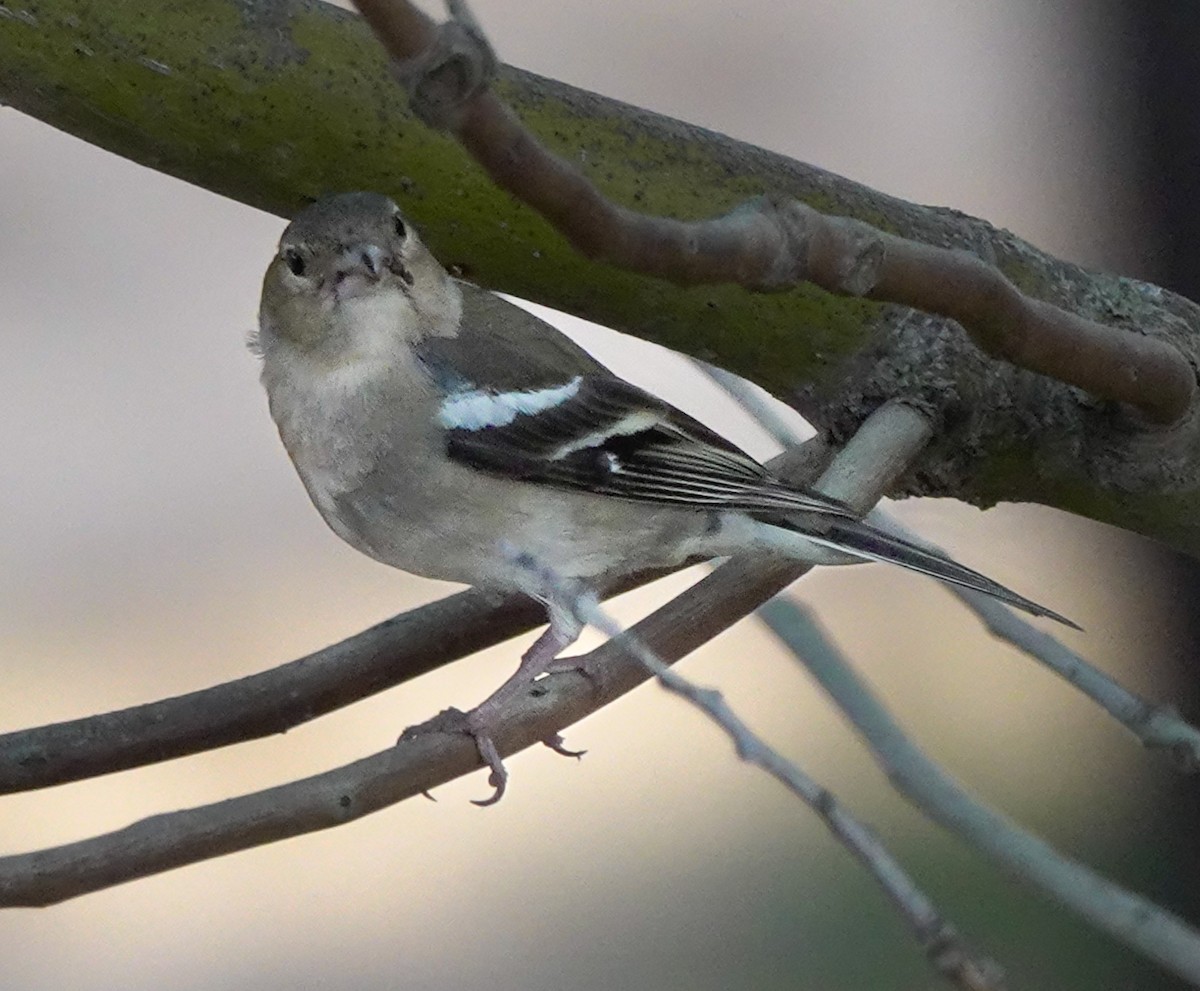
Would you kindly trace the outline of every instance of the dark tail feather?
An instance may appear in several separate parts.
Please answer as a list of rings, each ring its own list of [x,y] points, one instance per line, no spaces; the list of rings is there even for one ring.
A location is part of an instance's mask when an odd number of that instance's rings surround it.
[[[924,549],[908,541],[854,520],[839,520],[828,524],[820,536],[801,531],[808,539],[867,559],[894,564],[948,583],[985,593],[1007,604],[1036,616],[1048,617],[1074,629],[1083,629],[1074,622],[1016,593],[983,575],[933,551]]]

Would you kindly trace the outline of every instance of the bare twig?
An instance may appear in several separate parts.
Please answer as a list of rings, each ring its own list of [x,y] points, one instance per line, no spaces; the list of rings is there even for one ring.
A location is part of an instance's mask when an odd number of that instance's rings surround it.
[[[640,213],[611,202],[575,166],[550,152],[486,85],[495,57],[461,1],[451,5],[451,21],[437,27],[406,0],[354,0],[388,52],[398,60],[419,117],[452,133],[497,184],[542,214],[583,254],[629,270],[687,284],[735,282],[752,289],[782,289],[805,280],[834,293],[899,303],[958,321],[986,353],[1110,399],[1130,403],[1155,422],[1174,423],[1190,408],[1196,385],[1195,369],[1173,345],[1155,338],[1112,328],[1023,294],[999,269],[967,251],[929,245],[892,235],[852,218],[825,215],[795,199],[756,198],[720,218],[687,222]]]
[[[784,449],[789,449],[797,445],[808,442],[797,429],[782,416],[780,410],[783,405],[759,387],[723,368],[692,357],[690,363],[721,387],[730,396]]]
[[[545,621],[544,608],[523,596],[511,595],[498,602],[471,589],[396,616],[342,641],[275,668],[220,685],[125,709],[0,735],[0,793],[30,790],[110,773],[283,732],[312,719],[533,628]]]
[[[639,638],[627,632],[600,607],[599,600],[533,560],[514,553],[512,562],[532,570],[542,586],[555,590],[559,602],[570,607],[578,619],[617,641],[652,673],[663,688],[699,708],[731,738],[739,759],[759,767],[784,785],[819,816],[837,840],[867,869],[912,929],[922,949],[935,969],[963,991],[1001,991],[1005,985],[1001,969],[994,961],[973,955],[959,934],[893,856],[872,829],[849,812],[833,794],[764,741],[731,709],[720,690],[700,687],[674,671]]]
[[[966,589],[952,588],[952,592],[978,617],[993,636],[1012,645],[1061,677],[1095,702],[1133,734],[1146,748],[1163,752],[1180,771],[1191,774],[1200,773],[1200,731],[1181,717],[1173,708],[1150,701],[1129,690],[1066,646],[1053,635],[1037,628],[1000,603]],[[924,546],[936,549],[935,545],[922,540],[889,516],[879,513],[885,527]]]
[[[1194,984],[1200,984],[1200,934],[1175,915],[1118,886],[1087,867],[1058,853],[1043,841],[972,798],[909,740],[897,723],[822,632],[810,610],[785,598],[776,599],[763,608],[773,617],[772,629],[783,639],[855,727],[894,786],[925,813],[1023,879],[1031,882],[1096,926]]]
[[[459,777],[482,765],[474,741],[465,735],[432,733],[408,739],[385,751],[322,774],[213,804],[148,818],[117,831],[63,846],[0,858],[0,907],[44,905],[205,859],[348,822]],[[750,613],[810,569],[806,564],[757,558],[732,560],[634,627],[633,632],[659,656],[671,662],[682,657]],[[494,740],[502,757],[544,740],[634,688],[648,677],[644,667],[616,644],[607,642],[584,659],[589,671],[604,673],[598,683],[573,673],[556,674],[538,682],[536,691],[512,704]],[[895,481],[896,469],[917,455],[930,436],[930,423],[913,409],[894,403],[881,408],[835,459],[818,484],[823,491],[864,511]],[[880,449],[892,452],[894,457],[879,458]]]
[[[1076,687],[1134,734],[1145,747],[1166,753],[1180,770],[1190,774],[1200,772],[1200,730],[1185,721],[1174,709],[1150,701],[1125,688],[1063,644],[1052,634],[1042,631],[1007,606],[990,597],[958,586],[945,586],[981,620],[992,635],[1016,647]],[[692,362],[726,390],[785,448],[800,441],[800,434],[781,417],[765,396],[736,375],[703,362]],[[878,507],[869,516],[875,524],[910,541],[940,553],[945,551],[909,529]]]

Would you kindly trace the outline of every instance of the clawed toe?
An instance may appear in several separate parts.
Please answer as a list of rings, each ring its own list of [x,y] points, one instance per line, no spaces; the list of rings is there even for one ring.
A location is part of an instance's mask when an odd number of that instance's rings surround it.
[[[505,794],[508,777],[508,773],[502,762],[492,737],[481,731],[473,730],[471,732],[481,757],[491,770],[487,783],[494,789],[493,795],[485,800],[471,800],[472,804],[482,807],[490,806],[499,802]]]
[[[487,799],[470,801],[481,808],[497,804],[503,797],[506,791],[508,774],[491,734],[492,727],[476,716],[476,711],[466,713],[450,707],[424,723],[405,729],[400,738],[401,742],[432,732],[464,734],[472,738],[483,761],[490,770],[488,783],[495,792]],[[562,737],[557,733],[544,739],[543,744],[563,756],[579,759],[585,754],[586,750],[573,750],[566,747]],[[434,800],[428,792],[424,792],[426,798]]]
[[[563,756],[579,759],[588,751],[584,750],[572,750],[567,748],[561,735],[557,733],[544,739],[542,743],[555,752]]]
[[[505,794],[508,775],[491,734],[492,727],[476,716],[476,709],[466,713],[456,708],[448,708],[425,722],[405,729],[400,737],[400,742],[430,733],[464,734],[472,738],[483,761],[490,769],[488,783],[495,791],[487,800],[472,800],[473,804],[484,807],[496,804]],[[425,792],[427,798],[433,797]]]

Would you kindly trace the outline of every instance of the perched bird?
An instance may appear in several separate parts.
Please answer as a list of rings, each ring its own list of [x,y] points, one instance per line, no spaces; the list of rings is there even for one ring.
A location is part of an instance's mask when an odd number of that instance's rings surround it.
[[[493,802],[503,793],[506,774],[491,737],[500,709],[546,671],[581,632],[574,608],[537,575],[551,573],[590,587],[621,573],[755,550],[770,550],[805,560],[829,560],[828,551],[890,563],[983,592],[1032,614],[1069,621],[960,564],[866,525],[842,504],[785,482],[696,420],[614,374],[549,324],[477,287],[450,277],[393,202],[380,194],[348,193],[323,200],[302,211],[286,229],[265,275],[256,343],[271,414],[311,500],[332,529],[355,548],[384,563],[424,576],[502,590],[518,589],[546,604],[550,626],[524,655],[516,673],[461,721],[492,770]],[[521,567],[513,548],[545,570]]]

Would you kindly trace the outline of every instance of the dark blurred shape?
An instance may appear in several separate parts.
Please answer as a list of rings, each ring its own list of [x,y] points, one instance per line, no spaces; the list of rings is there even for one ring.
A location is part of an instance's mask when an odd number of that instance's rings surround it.
[[[1113,87],[1127,87],[1129,120],[1109,123],[1113,127],[1128,126],[1133,136],[1128,173],[1135,182],[1145,227],[1144,242],[1148,247],[1137,275],[1200,301],[1200,58],[1196,57],[1200,33],[1200,5],[1126,0],[1108,22],[1118,34],[1111,47],[1123,57],[1110,71],[1121,77],[1110,81]],[[1144,554],[1146,582],[1160,583],[1165,627],[1160,661],[1170,694],[1160,695],[1194,721],[1200,717],[1200,683],[1197,650],[1200,640],[1200,561],[1147,544]],[[1193,921],[1200,917],[1200,845],[1195,842],[1200,821],[1200,779],[1162,777],[1162,805],[1156,832],[1164,838],[1162,890],[1152,893]]]

